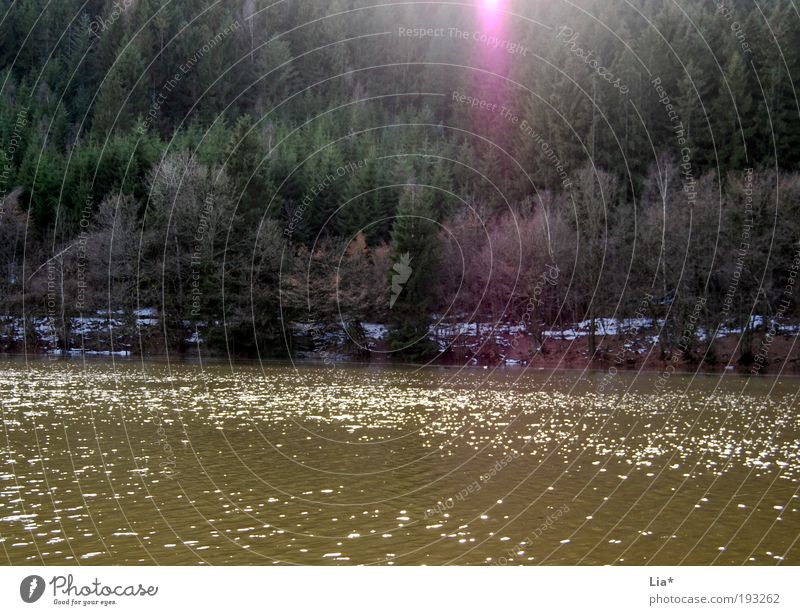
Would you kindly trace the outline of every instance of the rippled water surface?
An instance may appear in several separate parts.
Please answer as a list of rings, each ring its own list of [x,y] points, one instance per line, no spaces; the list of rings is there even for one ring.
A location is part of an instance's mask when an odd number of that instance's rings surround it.
[[[61,361],[0,361],[3,430],[0,437],[0,558],[10,564],[238,564],[323,563],[378,564],[645,564],[800,564],[798,379],[672,376],[664,386],[651,376],[535,372],[391,368],[198,365]]]

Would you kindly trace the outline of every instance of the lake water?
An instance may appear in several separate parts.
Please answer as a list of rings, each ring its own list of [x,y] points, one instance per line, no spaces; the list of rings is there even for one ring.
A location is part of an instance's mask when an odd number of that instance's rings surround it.
[[[12,564],[654,564],[800,564],[800,519],[797,393],[800,379],[672,375],[666,382],[653,375],[368,367],[110,362],[0,360],[0,397],[3,422],[0,446],[0,561]]]

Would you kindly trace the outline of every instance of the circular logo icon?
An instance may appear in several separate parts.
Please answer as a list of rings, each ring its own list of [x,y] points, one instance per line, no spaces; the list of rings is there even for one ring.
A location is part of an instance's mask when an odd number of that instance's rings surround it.
[[[41,576],[35,575],[31,575],[24,578],[20,585],[20,595],[23,601],[27,603],[33,603],[40,599],[44,592],[45,588],[45,581]]]

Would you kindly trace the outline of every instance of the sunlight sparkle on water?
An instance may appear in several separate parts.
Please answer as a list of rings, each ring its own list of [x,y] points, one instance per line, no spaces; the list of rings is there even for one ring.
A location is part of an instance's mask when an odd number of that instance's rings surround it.
[[[645,559],[659,552],[659,562],[682,561],[687,549],[658,528],[670,526],[668,513],[656,513],[669,493],[683,520],[689,511],[710,510],[712,517],[692,514],[685,526],[700,537],[712,526],[734,535],[744,524],[758,529],[721,544],[712,532],[692,550],[691,563],[798,560],[796,553],[777,550],[797,537],[800,427],[796,420],[793,383],[742,393],[734,382],[724,388],[711,380],[695,383],[689,392],[655,389],[655,376],[636,375],[638,385],[621,400],[614,395],[597,396],[592,382],[567,374],[511,384],[515,374],[452,374],[438,370],[351,368],[334,374],[317,368],[239,366],[234,374],[222,366],[150,367],[90,365],[91,391],[67,363],[26,366],[13,361],[0,364],[0,392],[6,419],[0,462],[0,539],[8,562],[165,563],[420,563],[509,561],[530,563],[533,550],[522,543],[563,502],[570,506],[557,528],[537,538],[535,562],[549,563],[553,552],[564,562],[579,562],[591,551],[599,561],[622,561],[620,544]],[[165,457],[152,438],[161,423],[174,445],[175,463],[186,483],[181,494],[158,470]],[[422,556],[400,550],[410,543],[437,545]],[[96,524],[108,529],[100,552]],[[45,441],[42,415],[55,423]],[[113,412],[122,393],[126,399],[126,413]],[[187,528],[177,540],[173,524]],[[24,376],[31,382],[24,390],[17,386]],[[621,391],[631,382],[618,375]],[[634,507],[627,493],[643,499]],[[476,481],[481,490],[463,491]]]

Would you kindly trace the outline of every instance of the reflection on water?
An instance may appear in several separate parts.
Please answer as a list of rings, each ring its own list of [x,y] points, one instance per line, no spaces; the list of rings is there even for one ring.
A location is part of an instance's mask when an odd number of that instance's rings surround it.
[[[0,555],[6,563],[169,564],[322,563],[457,564],[678,564],[800,563],[797,380],[672,376],[668,388],[655,393],[655,376],[618,376],[598,394],[599,375],[374,368],[136,364],[0,361],[0,391],[3,431],[0,435]]]

